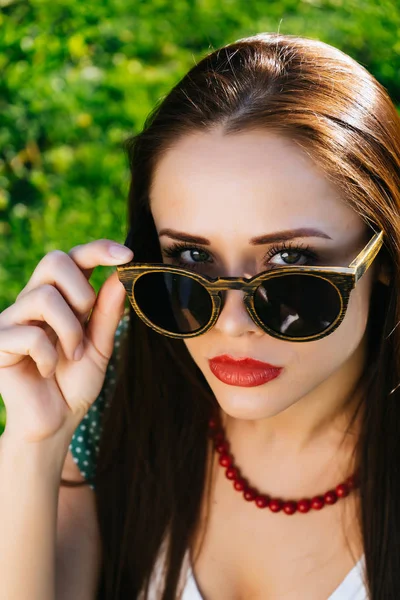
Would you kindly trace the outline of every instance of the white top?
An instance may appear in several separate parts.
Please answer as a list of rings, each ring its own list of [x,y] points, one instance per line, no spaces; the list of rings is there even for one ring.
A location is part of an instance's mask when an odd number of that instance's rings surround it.
[[[368,600],[367,590],[363,578],[365,575],[365,555],[363,555],[338,586],[326,600]],[[183,563],[181,577],[178,586],[178,597],[182,600],[204,600],[196,583],[190,561],[189,552],[187,552]],[[163,572],[164,572],[162,562],[165,555],[165,542],[161,548],[154,572],[152,576],[149,591],[149,600],[160,600],[161,596]],[[143,600],[143,595],[140,595],[138,600]]]

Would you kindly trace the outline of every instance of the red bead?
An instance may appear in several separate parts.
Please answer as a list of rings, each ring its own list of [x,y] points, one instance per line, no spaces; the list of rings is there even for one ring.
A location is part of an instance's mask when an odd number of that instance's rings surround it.
[[[243,493],[243,495],[246,501],[255,501],[256,506],[260,508],[264,508],[268,506],[272,512],[279,512],[282,510],[289,515],[293,514],[297,511],[301,513],[307,513],[311,508],[315,510],[320,510],[326,505],[335,504],[339,498],[347,496],[352,489],[356,488],[359,484],[359,475],[358,471],[343,482],[337,485],[335,489],[328,490],[325,494],[316,496],[311,499],[305,498],[298,501],[284,501],[279,498],[271,498],[266,494],[261,494],[256,489],[249,486],[246,480],[242,476],[240,470],[234,466],[234,458],[229,452],[230,445],[228,440],[226,440],[224,431],[216,419],[209,419],[210,436],[214,442],[216,452],[220,455],[219,459],[219,463],[226,469],[225,474],[228,480],[232,480],[235,490]]]
[[[219,464],[224,467],[230,467],[232,464],[233,460],[231,456],[227,454],[222,454],[219,459]]]
[[[316,496],[311,499],[311,507],[316,510],[319,510],[323,508],[324,504],[324,498],[321,496]]]
[[[238,491],[242,491],[245,489],[246,485],[244,480],[242,479],[235,479],[234,482],[234,489]]]
[[[257,495],[255,490],[252,488],[245,488],[243,495],[246,501],[254,501]]]
[[[283,505],[283,510],[286,514],[290,515],[295,513],[297,508],[297,503],[293,501],[285,501]]]
[[[228,452],[229,448],[229,444],[226,442],[221,442],[223,443],[218,443],[215,448],[216,452],[220,454],[223,454]]]
[[[270,500],[269,496],[265,495],[258,495],[255,500],[255,502],[258,508],[264,508],[268,506],[269,504],[269,500]]]
[[[326,504],[331,505],[335,504],[337,502],[338,498],[336,494],[335,490],[328,490],[324,495],[324,500]]]
[[[306,499],[303,499],[297,502],[297,510],[302,513],[308,513],[311,507],[311,503],[310,500]]]
[[[271,511],[275,513],[280,511],[282,507],[282,501],[278,498],[272,498],[269,503],[269,506],[268,506]]]
[[[225,474],[227,478],[227,479],[232,480],[236,479],[238,476],[238,471],[236,468],[232,467],[228,467],[226,470]]]
[[[218,432],[213,435],[213,439],[216,445],[225,441],[224,435],[222,432]]]
[[[350,490],[346,483],[343,483],[336,486],[335,490],[338,497],[340,498],[348,496]]]
[[[348,486],[350,490],[353,489],[354,489],[358,486],[358,482],[359,483],[357,474],[354,474],[354,475],[348,478],[345,483],[347,483]]]

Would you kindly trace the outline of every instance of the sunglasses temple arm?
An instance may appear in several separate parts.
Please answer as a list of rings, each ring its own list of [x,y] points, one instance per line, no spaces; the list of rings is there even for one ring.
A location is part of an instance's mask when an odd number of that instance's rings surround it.
[[[355,278],[355,284],[359,280],[369,267],[377,255],[383,243],[383,231],[373,236],[373,237],[364,249],[360,253],[352,262],[348,267],[354,270]]]

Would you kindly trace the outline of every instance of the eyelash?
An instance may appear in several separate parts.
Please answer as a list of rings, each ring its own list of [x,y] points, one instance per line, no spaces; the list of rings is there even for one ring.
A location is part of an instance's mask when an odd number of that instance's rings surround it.
[[[265,262],[278,254],[288,251],[293,252],[297,252],[306,257],[310,261],[315,263],[317,260],[317,254],[313,251],[311,249],[309,245],[297,245],[292,242],[284,242],[270,248],[264,256],[262,261]],[[162,254],[166,257],[174,259],[179,258],[181,253],[186,250],[196,250],[200,252],[206,252],[203,248],[180,242],[181,243],[176,243],[169,247],[163,249]],[[196,263],[188,263],[182,260],[179,260],[178,265],[188,269],[196,270],[202,267],[207,261]],[[276,265],[280,267],[285,265]],[[290,266],[289,262],[286,266]]]

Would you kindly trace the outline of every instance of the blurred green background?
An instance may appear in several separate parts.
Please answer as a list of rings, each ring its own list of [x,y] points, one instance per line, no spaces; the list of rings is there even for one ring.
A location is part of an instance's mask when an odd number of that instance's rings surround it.
[[[209,50],[243,37],[268,30],[320,39],[345,51],[370,70],[387,89],[396,104],[400,105],[400,0],[131,0],[104,0],[79,2],[75,0],[0,0],[0,312],[12,303],[45,253],[57,248],[66,252],[74,246],[98,238],[110,238],[122,242],[125,228],[128,170],[121,144],[128,135],[139,130],[152,106]],[[97,291],[112,269],[101,267],[95,270],[91,281]],[[0,433],[4,427],[5,411],[0,398]]]

